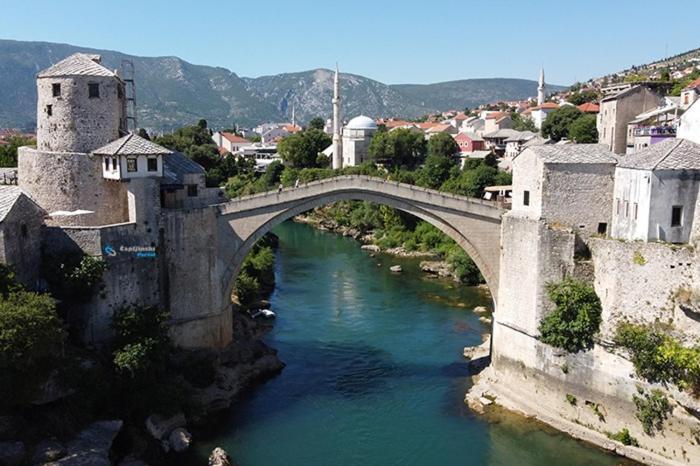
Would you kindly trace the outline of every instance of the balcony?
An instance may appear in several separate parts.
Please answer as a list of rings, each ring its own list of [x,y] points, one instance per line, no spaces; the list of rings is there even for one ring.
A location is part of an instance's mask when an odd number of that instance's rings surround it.
[[[676,133],[676,128],[671,126],[646,126],[644,127],[638,127],[634,129],[634,136],[660,136],[675,137]]]

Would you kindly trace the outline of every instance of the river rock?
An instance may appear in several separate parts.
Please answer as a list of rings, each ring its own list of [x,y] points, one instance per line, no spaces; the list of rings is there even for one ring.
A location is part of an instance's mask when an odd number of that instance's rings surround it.
[[[189,447],[192,442],[192,435],[188,431],[181,427],[178,427],[171,432],[168,439],[169,444],[172,450],[179,453],[184,451]]]
[[[378,252],[381,250],[379,246],[372,244],[366,244],[361,246],[361,249],[368,251],[377,253]]]
[[[479,317],[479,321],[485,324],[490,324],[492,323],[492,319],[488,317],[484,316],[480,316],[482,317]]]
[[[403,271],[402,267],[399,265],[394,265],[390,267],[390,271],[393,272],[398,273]]]
[[[109,457],[110,450],[114,439],[119,432],[123,424],[122,420],[108,420],[106,421],[98,421],[91,424],[84,430],[80,432],[76,438],[68,443],[65,456],[58,460],[53,462],[52,465],[69,466],[112,466]]]
[[[233,466],[233,463],[230,457],[223,448],[217,447],[212,452],[209,457],[208,462],[208,466]]]
[[[64,445],[55,438],[52,438],[41,441],[35,448],[31,463],[37,465],[58,460],[66,455],[66,449]]]
[[[423,272],[443,277],[448,277],[452,275],[452,270],[448,263],[443,261],[420,261],[420,267]]]
[[[146,429],[155,440],[162,440],[168,437],[169,434],[178,427],[184,427],[186,424],[186,420],[184,414],[178,413],[168,418],[165,418],[157,414],[153,414],[148,417],[145,422]]]
[[[14,442],[0,442],[0,465],[13,466],[22,464],[26,451],[24,443],[20,441]]]
[[[473,311],[474,313],[479,314],[485,314],[489,312],[487,308],[483,306],[478,306],[473,309]]]

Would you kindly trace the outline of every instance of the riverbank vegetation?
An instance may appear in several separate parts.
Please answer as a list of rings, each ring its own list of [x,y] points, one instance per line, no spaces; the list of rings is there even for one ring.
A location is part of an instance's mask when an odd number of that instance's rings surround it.
[[[274,234],[268,233],[256,243],[245,259],[235,283],[234,288],[235,293],[242,308],[249,310],[257,304],[261,300],[266,298],[273,291],[275,283],[274,270],[274,248],[277,247],[278,239]]]

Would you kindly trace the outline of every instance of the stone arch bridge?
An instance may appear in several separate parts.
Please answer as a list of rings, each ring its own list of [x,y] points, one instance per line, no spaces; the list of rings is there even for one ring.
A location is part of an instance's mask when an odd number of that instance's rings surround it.
[[[222,346],[230,342],[231,314],[230,298],[235,279],[245,258],[257,240],[279,223],[308,210],[341,200],[364,200],[389,206],[411,214],[434,225],[454,240],[470,255],[482,273],[495,299],[499,283],[501,217],[504,211],[492,202],[455,195],[367,176],[340,176],[291,188],[243,197],[204,209],[168,212],[164,214],[165,219],[162,240],[165,264],[163,281],[173,322],[173,334],[176,342],[184,346]]]

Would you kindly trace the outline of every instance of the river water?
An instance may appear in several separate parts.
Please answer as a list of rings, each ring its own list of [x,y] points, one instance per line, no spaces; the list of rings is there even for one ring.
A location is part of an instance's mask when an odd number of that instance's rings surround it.
[[[471,310],[476,306],[492,307],[490,297],[482,290],[456,285],[449,281],[426,278],[418,269],[418,260],[379,256],[372,259],[355,241],[288,221],[275,229],[280,238],[276,269],[277,285],[270,303],[278,318],[267,339],[287,365],[280,375],[259,386],[233,408],[214,438],[197,440],[197,453],[203,460],[214,447],[220,446],[229,452],[238,466],[315,465],[606,465],[620,464],[620,459],[519,417],[502,414],[489,422],[469,411],[462,401],[470,384],[461,354],[464,346],[480,343],[482,333],[489,330]],[[401,264],[405,271],[399,275],[389,271],[390,265]]]

